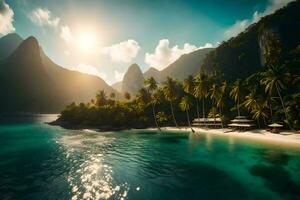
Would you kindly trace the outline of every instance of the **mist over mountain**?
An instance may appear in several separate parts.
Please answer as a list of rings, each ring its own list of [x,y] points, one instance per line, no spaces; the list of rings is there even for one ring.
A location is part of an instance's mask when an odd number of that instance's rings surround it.
[[[11,55],[0,64],[0,89],[5,95],[2,96],[0,100],[0,112],[33,112],[40,113],[59,112],[67,104],[73,102],[86,102],[93,98],[99,90],[104,90],[108,93],[113,92],[118,93],[108,85],[101,78],[62,68],[53,62],[45,55],[38,42],[34,37],[29,37],[21,43]],[[0,44],[3,44],[1,40],[9,41],[13,41],[13,44],[5,43],[12,47],[15,46],[14,40],[9,40],[5,37],[1,39]]]

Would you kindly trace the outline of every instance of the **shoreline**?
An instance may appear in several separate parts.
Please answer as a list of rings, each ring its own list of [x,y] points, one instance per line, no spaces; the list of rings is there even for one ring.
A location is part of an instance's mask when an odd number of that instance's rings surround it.
[[[194,134],[211,134],[216,136],[227,137],[232,137],[242,139],[255,141],[267,143],[276,143],[281,145],[285,145],[294,146],[298,148],[300,148],[300,131],[296,131],[284,130],[279,133],[272,133],[266,130],[262,129],[255,129],[247,131],[239,132],[228,128],[220,129],[207,129],[195,127],[192,127],[195,132]],[[179,131],[191,132],[191,129],[188,127],[180,127],[180,129],[173,127],[162,127],[161,130],[164,131],[172,131],[176,132]],[[149,128],[146,130],[158,130],[155,128]]]
[[[276,144],[287,146],[292,146],[296,147],[300,149],[300,131],[283,130],[279,133],[272,133],[266,130],[262,129],[255,129],[247,131],[243,131],[239,132],[228,128],[220,129],[208,129],[196,127],[192,127],[195,132],[194,134],[209,134],[220,137],[235,138],[260,142]],[[141,131],[145,130],[152,131],[157,131],[157,127],[119,127],[103,126],[99,127],[95,126],[96,127],[90,126],[77,126],[69,124],[65,124],[57,121],[53,121],[55,122],[46,123],[52,126],[57,126],[61,127],[65,129],[76,130],[81,130],[86,131],[91,130],[97,132],[103,132],[129,130],[137,130]],[[161,127],[161,131],[184,132],[191,132],[191,129],[188,127],[182,127],[178,128],[174,127]]]

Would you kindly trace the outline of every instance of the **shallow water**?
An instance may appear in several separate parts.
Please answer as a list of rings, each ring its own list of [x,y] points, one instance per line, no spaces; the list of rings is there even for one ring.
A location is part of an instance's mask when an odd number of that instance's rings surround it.
[[[203,134],[145,131],[129,131],[98,133],[91,131],[73,131],[47,125],[42,122],[54,120],[55,116],[49,115],[42,115],[29,117],[0,117],[0,199],[120,199],[244,199],[300,199],[300,150],[285,148],[281,146],[252,142],[231,137],[220,137],[209,134]]]

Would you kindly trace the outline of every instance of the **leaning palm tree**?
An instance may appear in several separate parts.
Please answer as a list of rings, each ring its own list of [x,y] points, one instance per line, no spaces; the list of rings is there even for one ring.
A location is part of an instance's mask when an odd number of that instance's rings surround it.
[[[196,98],[202,99],[202,116],[204,120],[205,118],[205,99],[208,95],[208,91],[209,85],[208,77],[204,74],[201,74],[197,76],[195,82],[194,94]]]
[[[192,131],[193,133],[194,131],[191,126],[189,115],[189,111],[192,106],[192,103],[189,97],[188,96],[184,96],[184,98],[183,96],[179,105],[182,111],[186,111],[187,118],[188,124]]]
[[[149,92],[151,96],[151,102],[152,110],[154,121],[158,130],[160,130],[160,128],[157,121],[156,117],[155,106],[155,102],[157,102],[157,99],[154,99],[154,94],[153,94],[157,89],[158,88],[156,80],[152,77],[149,77],[151,78],[145,80],[145,85],[148,89]]]
[[[232,87],[232,90],[230,91],[230,95],[237,104],[238,117],[239,115],[240,117],[240,104],[242,96],[242,81],[239,79],[235,81]]]
[[[194,77],[191,75],[189,75],[185,80],[184,78],[183,84],[183,88],[185,92],[189,94],[194,95],[194,91],[195,85]],[[199,111],[198,98],[194,98],[196,99],[196,103],[197,117],[200,118]]]
[[[176,81],[171,78],[172,77],[167,77],[167,79],[164,83],[163,88],[164,94],[166,99],[169,101],[172,115],[175,126],[178,127],[178,126],[174,113],[173,105],[173,101],[177,98],[177,94],[178,90],[177,89],[177,85]]]
[[[289,81],[290,75],[286,70],[284,67],[270,67],[268,70],[262,73],[263,78],[261,79],[260,83],[265,86],[265,91],[271,98],[276,92],[279,98],[285,115],[286,123],[288,123],[287,110],[286,112],[285,104],[282,97],[281,92],[283,90],[287,87],[286,86],[285,84]]]

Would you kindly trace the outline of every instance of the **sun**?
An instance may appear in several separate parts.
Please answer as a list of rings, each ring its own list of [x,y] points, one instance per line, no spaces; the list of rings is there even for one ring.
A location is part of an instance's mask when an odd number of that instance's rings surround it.
[[[94,34],[93,33],[89,33],[85,32],[87,33],[82,33],[79,35],[78,44],[81,51],[86,52],[91,51],[95,48],[96,42],[96,38]]]

